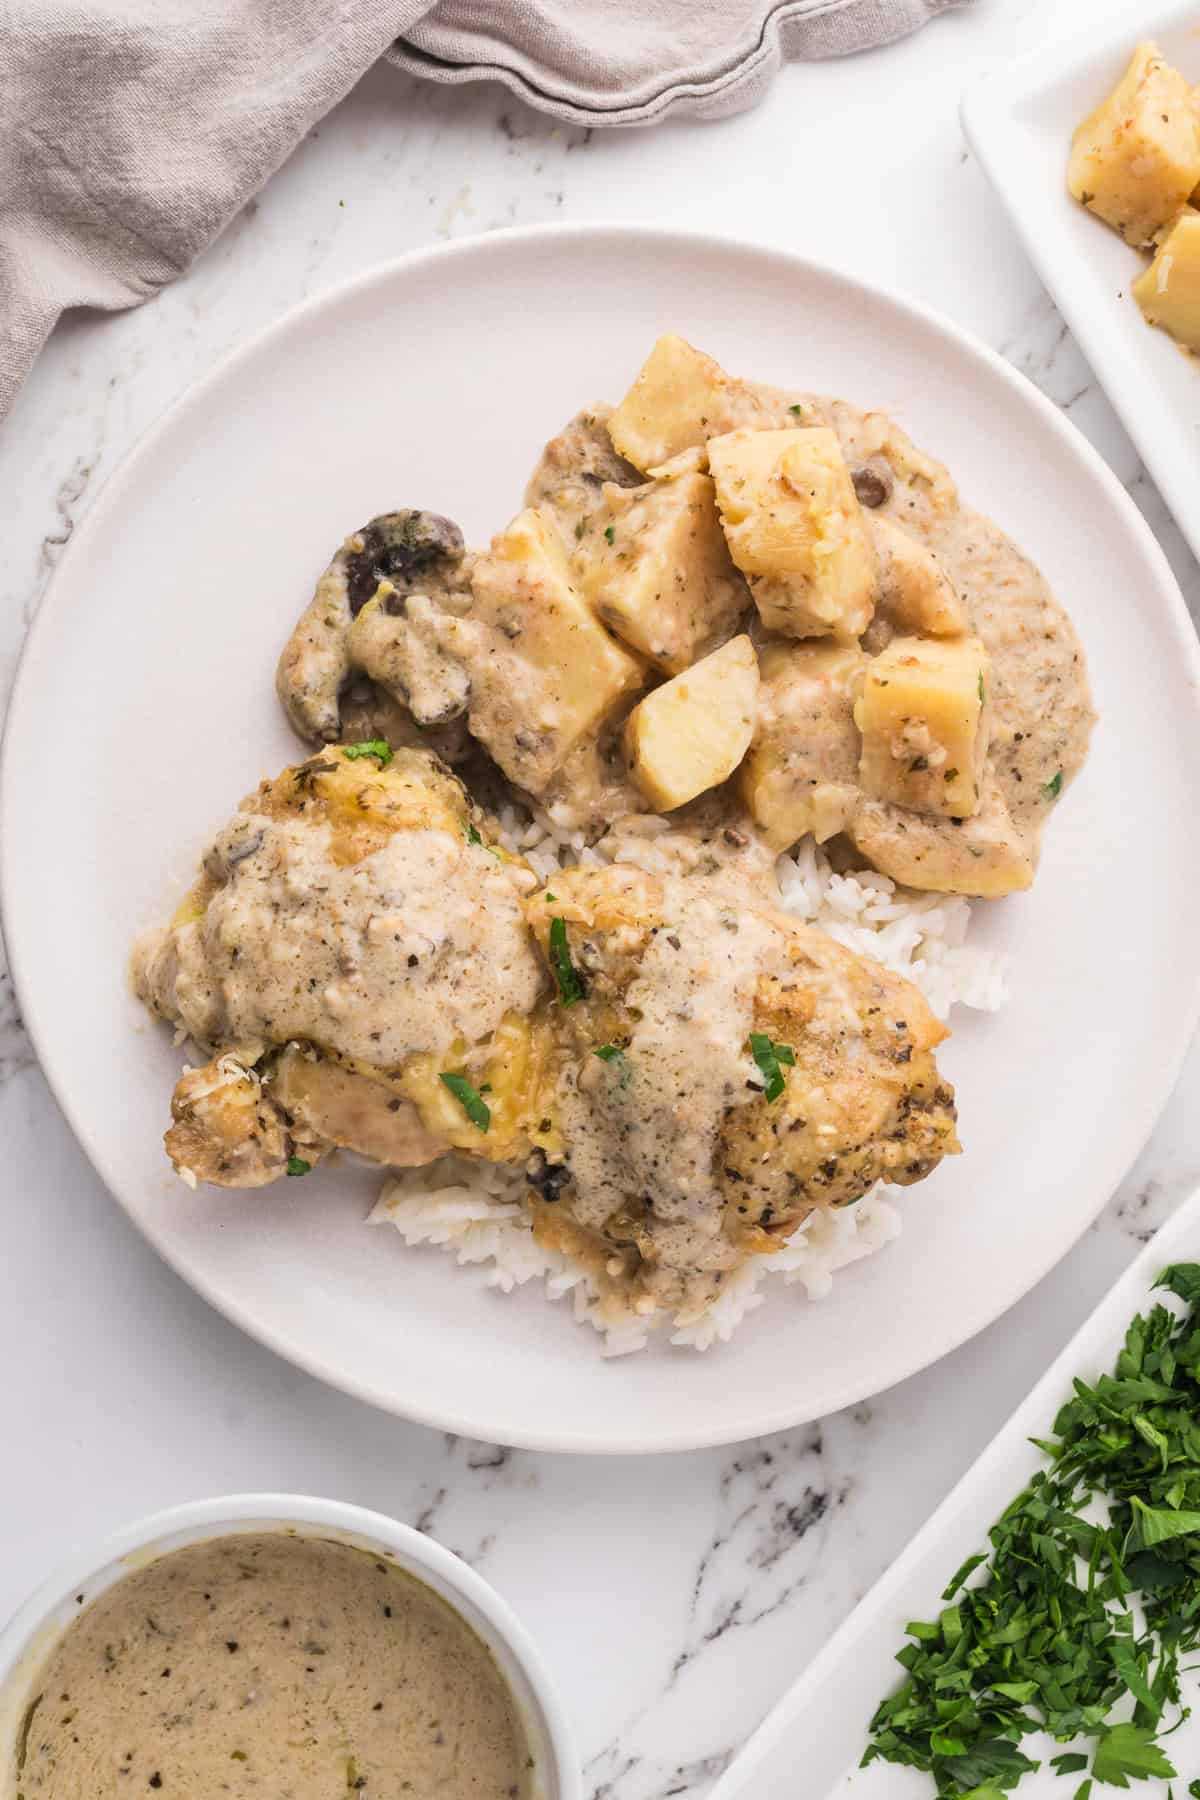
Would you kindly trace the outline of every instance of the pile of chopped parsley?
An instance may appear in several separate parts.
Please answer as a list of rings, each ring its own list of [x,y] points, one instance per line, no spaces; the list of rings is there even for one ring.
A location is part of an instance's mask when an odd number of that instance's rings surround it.
[[[1163,1741],[1190,1714],[1180,1695],[1184,1660],[1200,1647],[1200,1263],[1166,1268],[1156,1282],[1186,1304],[1184,1316],[1163,1305],[1133,1320],[1114,1371],[1089,1386],[1078,1379],[1049,1440],[1034,1440],[1050,1459],[989,1532],[991,1549],[970,1557],[949,1583],[937,1619],[907,1625],[908,1644],[896,1656],[908,1678],[875,1712],[863,1765],[879,1759],[930,1772],[939,1800],[998,1800],[1039,1764],[1022,1750],[1022,1739],[1041,1730],[1073,1748],[1049,1759],[1059,1776],[1083,1776],[1065,1800],[1089,1800],[1097,1783],[1126,1789],[1132,1780],[1182,1780]],[[1177,1791],[1200,1799],[1200,1778]]]

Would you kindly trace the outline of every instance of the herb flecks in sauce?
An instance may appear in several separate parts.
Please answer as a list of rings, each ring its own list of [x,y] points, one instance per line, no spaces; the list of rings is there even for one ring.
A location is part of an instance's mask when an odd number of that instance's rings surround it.
[[[294,1178],[300,1178],[311,1172],[312,1165],[310,1161],[298,1156],[293,1156],[288,1159],[286,1167],[286,1176]]]
[[[786,1081],[782,1066],[795,1066],[795,1053],[793,1048],[785,1044],[773,1042],[769,1035],[762,1033],[750,1033],[749,1042],[752,1055],[766,1083],[764,1097],[769,1103],[777,1099],[784,1093]]]
[[[490,1110],[480,1093],[464,1074],[452,1072],[442,1072],[438,1078],[459,1102],[470,1121],[483,1133],[487,1133],[490,1123]]]
[[[508,1690],[485,1645],[440,1597],[384,1559],[329,1540],[281,1533],[230,1537],[188,1547],[127,1575],[77,1614],[39,1676],[43,1694],[71,1694],[70,1724],[58,1707],[30,1708],[15,1751],[23,1800],[115,1800],[151,1790],[173,1800],[256,1800],[284,1793],[292,1800],[331,1800],[341,1792],[431,1800],[480,1800],[481,1795],[529,1796],[529,1750]],[[171,1641],[169,1675],[164,1679],[163,1637]]]
[[[356,760],[368,757],[378,760],[381,767],[385,767],[392,761],[393,751],[390,743],[383,739],[374,739],[342,747],[342,754],[348,760]]]
[[[551,923],[549,938],[550,957],[563,1007],[570,1007],[585,998],[587,989],[584,979],[572,961],[569,948],[565,922],[561,916],[556,916]]]

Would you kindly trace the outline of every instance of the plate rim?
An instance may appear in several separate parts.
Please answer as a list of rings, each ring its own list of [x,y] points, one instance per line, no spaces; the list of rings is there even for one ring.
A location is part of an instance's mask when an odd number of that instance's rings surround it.
[[[1053,234],[1037,234],[1020,203],[1021,184],[1008,179],[1003,151],[1005,136],[1022,128],[1014,111],[1021,101],[1039,91],[1068,54],[1077,61],[1085,54],[1129,47],[1132,41],[1198,16],[1193,0],[1176,0],[1160,19],[1146,22],[1133,34],[1120,11],[1088,27],[1073,27],[1026,51],[976,80],[965,91],[958,107],[961,127],[1009,224],[1040,281],[1075,338],[1102,393],[1112,407],[1192,554],[1200,560],[1200,521],[1192,522],[1191,494],[1184,465],[1156,444],[1152,421],[1138,397],[1143,390],[1135,372],[1127,372],[1085,285],[1089,266],[1079,261],[1080,281],[1072,275],[1073,255],[1066,261]],[[1167,442],[1174,446],[1180,438],[1173,426]],[[1062,179],[1066,180],[1066,147],[1064,143]]]
[[[1155,584],[1177,652],[1185,664],[1200,731],[1200,644],[1166,554],[1128,493],[1091,443],[1029,379],[965,327],[887,284],[873,281],[830,260],[731,234],[601,220],[505,228],[417,249],[380,263],[301,302],[222,354],[151,421],[100,486],[50,578],[19,655],[0,745],[0,819],[9,816],[18,736],[39,643],[47,631],[64,570],[82,562],[108,505],[131,485],[175,420],[278,337],[329,307],[437,262],[482,257],[548,241],[621,239],[688,251],[765,260],[796,276],[831,280],[874,303],[882,302],[914,325],[937,332],[1002,380],[1083,465],[1131,530]],[[890,1370],[883,1384],[848,1383],[822,1400],[820,1414],[808,1409],[799,1391],[790,1404],[774,1404],[739,1426],[667,1428],[656,1437],[573,1431],[569,1423],[551,1429],[504,1426],[501,1437],[475,1416],[424,1403],[420,1392],[399,1399],[387,1386],[344,1370],[265,1321],[174,1252],[167,1233],[129,1208],[106,1172],[106,1153],[76,1116],[72,1080],[43,1023],[36,995],[25,981],[20,930],[11,928],[18,859],[11,831],[0,832],[0,919],[5,921],[10,970],[22,1018],[44,1079],[76,1142],[114,1201],[169,1269],[246,1335],[307,1374],[384,1412],[442,1431],[526,1449],[602,1456],[676,1453],[740,1443],[821,1418],[886,1391],[941,1360],[1007,1313],[1061,1261],[1103,1209],[1151,1134],[1170,1096],[1200,1017],[1200,955],[1166,1055],[1161,1093],[1123,1133],[1112,1158],[1115,1173],[1070,1239],[1026,1269],[1021,1284],[996,1311],[983,1296],[967,1318],[943,1335],[933,1353],[918,1353]]]

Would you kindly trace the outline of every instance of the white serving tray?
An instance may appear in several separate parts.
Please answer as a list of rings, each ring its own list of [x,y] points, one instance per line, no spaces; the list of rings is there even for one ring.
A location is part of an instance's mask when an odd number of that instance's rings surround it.
[[[904,1673],[895,1662],[908,1620],[936,1617],[946,1583],[969,1555],[987,1547],[988,1528],[1046,1459],[1028,1442],[1031,1435],[1047,1436],[1077,1374],[1086,1380],[1112,1368],[1132,1316],[1156,1302],[1151,1287],[1160,1270],[1172,1262],[1200,1261],[1200,1190],[1196,1191],[1143,1250],[981,1456],[753,1736],[712,1792],[711,1800],[932,1800],[935,1786],[927,1774],[878,1762],[861,1771],[857,1766],[867,1742],[869,1721],[879,1700],[896,1686]],[[1183,1679],[1198,1714],[1171,1737],[1167,1749],[1182,1778],[1174,1784],[1177,1797],[1200,1772],[1200,1673]],[[1083,1775],[1068,1783],[1045,1764],[1018,1784],[1016,1800],[1069,1800]],[[1032,1757],[1057,1753],[1066,1747],[1033,1737],[1022,1744]],[[1132,1789],[1146,1800],[1161,1800],[1167,1784],[1147,1781]],[[1114,1790],[1096,1785],[1093,1800]]]
[[[1192,83],[1200,83],[1200,4],[1111,2],[1088,11],[1086,21],[1068,38],[1054,38],[978,83],[966,93],[961,112],[964,131],[1034,263],[1193,550],[1200,556],[1200,359],[1189,358],[1165,333],[1147,327],[1128,287],[1146,265],[1145,259],[1072,199],[1066,188],[1066,166],[1072,130],[1113,88],[1139,39],[1151,38]]]

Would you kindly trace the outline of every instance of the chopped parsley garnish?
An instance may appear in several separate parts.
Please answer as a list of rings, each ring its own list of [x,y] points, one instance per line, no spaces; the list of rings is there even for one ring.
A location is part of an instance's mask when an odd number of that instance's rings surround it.
[[[614,545],[615,537],[615,527],[611,524],[605,528],[603,535],[610,546]]]
[[[577,541],[581,540],[585,533],[586,529],[586,521],[582,518],[576,522],[574,530],[574,535]]]
[[[1133,1319],[1113,1371],[1090,1384],[1080,1379],[1055,1420],[1053,1438],[1034,1441],[1049,1459],[991,1528],[989,1549],[969,1558],[951,1579],[936,1620],[911,1622],[897,1659],[907,1673],[903,1686],[877,1708],[863,1764],[881,1760],[928,1771],[939,1800],[1007,1794],[1036,1763],[1019,1747],[1026,1736],[1043,1730],[1071,1749],[1050,1759],[1059,1776],[1091,1771],[1075,1792],[1086,1799],[1097,1783],[1125,1789],[1131,1781],[1178,1779],[1161,1740],[1190,1713],[1181,1698],[1181,1675],[1200,1646],[1200,1263],[1166,1268],[1156,1282],[1186,1304],[1182,1314],[1161,1304]]]
[[[303,1177],[311,1171],[312,1163],[301,1157],[294,1155],[288,1158],[286,1165],[286,1176],[291,1177]]]
[[[978,697],[981,705],[985,704],[985,689],[984,676],[982,670],[978,672]]]
[[[556,902],[557,896],[547,889],[544,895],[545,902]]]
[[[1060,794],[1063,783],[1063,772],[1060,768],[1050,780],[1043,785],[1041,790],[1043,798],[1048,801],[1056,799]]]
[[[630,1086],[633,1079],[633,1069],[627,1058],[625,1050],[620,1046],[610,1042],[594,1049],[593,1054],[606,1063],[619,1063],[619,1090],[625,1090]]]
[[[795,1053],[793,1048],[785,1044],[775,1042],[765,1033],[750,1033],[749,1040],[751,1053],[765,1081],[765,1099],[771,1103],[783,1094],[786,1082],[781,1065],[791,1066],[795,1065]]]
[[[490,1110],[480,1093],[464,1074],[451,1072],[441,1072],[438,1077],[462,1106],[469,1120],[482,1132],[488,1132],[490,1121]]]
[[[466,829],[466,840],[469,846],[478,846],[484,848],[487,853],[498,860],[502,860],[500,851],[493,846],[486,844],[484,840],[473,823],[468,822]]]
[[[943,779],[947,783],[952,782],[958,778],[959,772],[957,768],[951,768],[945,771]]]
[[[804,406],[800,403],[792,403],[788,409],[793,415],[802,416],[804,411]]]
[[[381,767],[386,767],[393,758],[393,751],[389,742],[383,739],[374,739],[342,747],[342,754],[348,760],[356,760],[367,757],[377,758]]]
[[[549,938],[550,958],[564,1009],[584,999],[587,990],[584,979],[572,962],[568,944],[565,922],[561,916],[556,916],[551,923]]]

